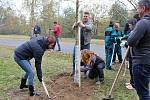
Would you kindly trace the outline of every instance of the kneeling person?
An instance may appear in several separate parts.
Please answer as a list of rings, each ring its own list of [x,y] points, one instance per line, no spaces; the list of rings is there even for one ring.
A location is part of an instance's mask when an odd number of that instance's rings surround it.
[[[86,50],[82,50],[81,53],[81,58],[82,62],[86,65],[84,68],[81,68],[81,71],[86,73],[87,75],[90,79],[95,79],[96,77],[96,84],[99,84],[104,83],[104,73],[103,69],[105,68],[105,63],[103,59],[98,56],[93,52],[89,50],[85,49]]]

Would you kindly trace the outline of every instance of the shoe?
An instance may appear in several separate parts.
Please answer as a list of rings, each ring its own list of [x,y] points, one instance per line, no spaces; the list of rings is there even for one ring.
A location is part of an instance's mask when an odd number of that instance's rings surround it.
[[[131,84],[129,83],[125,83],[126,86]]]
[[[34,91],[34,86],[33,85],[29,85],[29,92],[30,96],[40,96],[40,94]]]
[[[28,84],[27,86],[26,83],[27,79],[23,79],[23,77],[21,80],[20,89],[27,88],[28,88]]]
[[[106,67],[107,70],[112,70],[112,68],[110,67]]]
[[[96,81],[96,85],[104,84],[104,80],[102,81]]]
[[[131,84],[129,84],[125,87],[130,90],[134,90],[134,89]]]

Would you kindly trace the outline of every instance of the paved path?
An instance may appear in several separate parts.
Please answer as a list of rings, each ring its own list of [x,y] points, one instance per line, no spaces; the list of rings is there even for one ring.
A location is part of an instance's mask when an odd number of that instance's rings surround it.
[[[7,39],[0,39],[0,45],[14,46],[18,46],[25,42],[25,40],[21,40]],[[104,50],[104,46],[103,45],[91,44],[91,50],[97,53],[99,56],[104,57],[105,53]],[[62,41],[61,46],[63,52],[67,52],[72,53],[74,45],[74,43],[69,43],[63,42]],[[57,44],[56,46],[56,51],[57,49]]]

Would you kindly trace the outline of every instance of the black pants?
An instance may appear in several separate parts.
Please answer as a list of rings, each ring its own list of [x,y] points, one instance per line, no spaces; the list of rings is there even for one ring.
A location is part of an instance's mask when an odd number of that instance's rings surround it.
[[[99,81],[103,81],[104,79],[104,74],[103,67],[104,63],[103,65],[102,63],[98,65],[93,67],[90,71],[88,76],[89,76],[90,79],[93,79],[98,77],[99,79]]]

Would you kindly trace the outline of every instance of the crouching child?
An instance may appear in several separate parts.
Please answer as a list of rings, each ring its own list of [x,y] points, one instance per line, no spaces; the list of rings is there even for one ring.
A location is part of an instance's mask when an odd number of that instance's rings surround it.
[[[105,63],[103,59],[95,54],[95,53],[89,50],[85,49],[81,51],[81,60],[85,65],[82,69],[81,67],[81,72],[84,72],[90,79],[94,79],[96,80],[96,84],[100,84],[104,83],[104,73],[103,69],[105,68]]]

